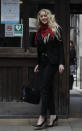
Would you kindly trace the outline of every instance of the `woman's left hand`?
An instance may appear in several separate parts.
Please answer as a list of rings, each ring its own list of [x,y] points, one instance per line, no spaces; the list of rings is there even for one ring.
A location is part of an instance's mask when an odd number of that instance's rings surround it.
[[[64,70],[64,65],[60,64],[59,67],[59,73],[62,74]]]

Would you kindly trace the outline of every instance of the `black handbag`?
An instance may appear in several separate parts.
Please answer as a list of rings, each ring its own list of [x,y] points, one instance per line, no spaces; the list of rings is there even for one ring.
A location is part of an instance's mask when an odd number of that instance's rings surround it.
[[[34,104],[39,104],[40,100],[40,91],[37,89],[33,88],[31,84],[30,84],[26,86],[23,86],[22,90],[22,94],[21,99],[22,101]]]

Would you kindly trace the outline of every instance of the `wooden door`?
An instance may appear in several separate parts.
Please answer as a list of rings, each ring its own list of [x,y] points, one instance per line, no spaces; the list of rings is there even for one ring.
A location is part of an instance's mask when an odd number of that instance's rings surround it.
[[[18,101],[21,94],[21,89],[22,85],[30,80],[31,81],[33,73],[33,69],[35,65],[37,62],[37,56],[36,49],[29,40],[29,19],[30,17],[34,17],[35,19],[37,11],[42,8],[47,8],[51,10],[56,16],[56,18],[58,22],[62,28],[62,33],[64,45],[65,55],[65,70],[63,75],[59,75],[59,73],[58,72],[55,78],[56,80],[56,84],[54,81],[55,87],[56,87],[54,91],[55,97],[54,96],[55,102],[56,113],[60,116],[63,117],[67,117],[69,113],[69,66],[68,68],[69,62],[69,45],[68,47],[69,39],[69,1],[63,0],[54,0],[49,1],[43,0],[31,0],[29,1],[23,1],[23,3],[24,4],[20,5],[21,11],[21,15],[23,23],[23,37],[20,41],[17,37],[15,41],[14,39],[14,43],[17,43],[18,39],[20,43],[21,40],[22,42],[22,46],[21,48],[18,44],[18,47],[5,47],[1,46],[0,49],[0,101],[10,101],[8,102]],[[2,33],[1,41],[7,42],[9,43],[9,38],[5,38],[3,32],[4,27],[5,26],[1,25],[1,35]],[[31,108],[30,116],[33,115],[33,111]],[[34,87],[37,86],[36,82],[35,81]],[[37,116],[37,111],[39,108],[39,106],[36,110],[36,114]],[[36,76],[37,77],[36,80],[37,82],[38,77]],[[13,43],[13,38],[12,41]],[[31,105],[26,105],[29,106]],[[28,117],[28,112],[27,115]],[[3,46],[3,42],[2,43]]]

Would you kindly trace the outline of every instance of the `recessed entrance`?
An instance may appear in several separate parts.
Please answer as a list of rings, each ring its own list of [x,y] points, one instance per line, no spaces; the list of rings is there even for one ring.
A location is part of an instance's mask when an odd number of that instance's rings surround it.
[[[72,43],[73,41],[73,50],[70,49],[70,53],[71,51],[70,55],[69,68],[72,62],[72,65],[75,64],[73,68],[72,69],[70,67],[70,71],[71,77],[70,75],[70,79],[69,79],[71,84],[69,85],[73,87],[69,87],[70,89],[69,88],[70,92],[69,90],[70,96],[70,117],[82,117],[82,72],[81,74],[82,70],[82,14],[70,14],[70,39]],[[76,56],[75,58],[74,50],[75,49]],[[73,71],[72,74],[71,73],[71,70]],[[72,84],[73,81],[73,86]],[[76,60],[73,60],[74,59]]]

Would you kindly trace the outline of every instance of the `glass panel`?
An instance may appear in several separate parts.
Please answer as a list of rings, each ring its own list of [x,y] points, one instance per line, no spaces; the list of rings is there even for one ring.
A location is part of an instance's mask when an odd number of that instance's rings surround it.
[[[1,0],[1,9],[0,16],[1,14],[0,25],[0,47],[18,47],[22,48],[23,47],[22,43],[23,33],[23,24],[22,24],[23,22],[21,10],[23,5],[23,1],[21,0],[22,1],[18,0]],[[6,12],[8,13],[5,13]]]

